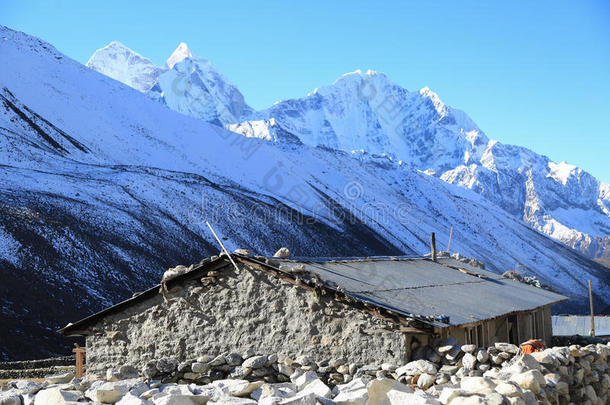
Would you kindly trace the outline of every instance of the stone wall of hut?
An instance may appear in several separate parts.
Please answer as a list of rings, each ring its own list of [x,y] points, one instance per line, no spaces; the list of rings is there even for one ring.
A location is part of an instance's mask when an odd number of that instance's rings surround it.
[[[205,355],[235,352],[275,353],[288,356],[308,355],[314,362],[346,357],[361,364],[390,362],[400,365],[407,360],[407,340],[397,324],[382,319],[369,312],[360,310],[326,295],[321,295],[313,290],[305,289],[256,269],[241,266],[239,274],[231,267],[226,267],[211,277],[188,281],[165,296],[160,294],[117,314],[108,316],[91,328],[92,334],[87,337],[87,373],[103,373],[109,368],[127,364],[140,368],[152,360],[171,357],[179,362]]]

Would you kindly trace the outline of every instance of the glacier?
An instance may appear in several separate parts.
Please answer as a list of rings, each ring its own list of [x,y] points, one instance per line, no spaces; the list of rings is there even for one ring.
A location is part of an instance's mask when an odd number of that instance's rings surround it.
[[[517,268],[572,298],[557,311],[584,312],[588,306],[586,280],[592,279],[598,308],[610,306],[609,274],[606,268],[542,233],[480,193],[426,173],[394,155],[363,150],[349,151],[326,145],[313,145],[279,116],[269,117],[263,112],[246,113],[260,123],[242,126],[245,136],[192,115],[179,113],[140,89],[136,89],[74,61],[40,39],[0,26],[0,58],[12,62],[0,65],[0,275],[0,306],[3,319],[0,353],[2,360],[42,357],[67,352],[72,344],[54,332],[57,328],[106,307],[158,282],[165,268],[196,262],[220,250],[204,222],[210,221],[229,249],[244,248],[268,256],[281,246],[288,246],[295,256],[423,255],[429,251],[429,232],[436,232],[440,250],[445,248],[450,228],[454,226],[452,250],[484,261],[490,270],[498,272]],[[473,126],[462,136],[461,148],[485,155],[485,137]],[[447,125],[470,124],[464,115],[449,111]],[[425,114],[433,114],[423,96],[411,95]],[[449,146],[449,136],[430,143]],[[190,60],[186,57],[160,76]],[[260,128],[266,128],[265,137],[256,136]],[[432,169],[442,171],[442,162]]]

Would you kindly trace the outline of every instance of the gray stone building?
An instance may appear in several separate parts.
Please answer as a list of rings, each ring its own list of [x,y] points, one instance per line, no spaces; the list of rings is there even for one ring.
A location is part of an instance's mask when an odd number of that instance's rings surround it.
[[[485,347],[496,342],[519,343],[533,337],[549,341],[552,334],[550,305],[568,299],[552,292],[518,282],[447,257],[434,261],[422,258],[408,259],[395,257],[333,260],[295,260],[255,257],[233,254],[235,267],[227,256],[213,257],[180,272],[174,277],[125,301],[60,329],[64,335],[85,335],[87,350],[87,372],[99,373],[110,367],[126,364],[142,367],[152,360],[168,357],[183,360],[203,355],[251,350],[262,354],[307,355],[318,361],[341,357],[360,364],[391,362],[402,365],[411,358],[414,349],[439,338],[455,337],[460,344],[470,343]]]

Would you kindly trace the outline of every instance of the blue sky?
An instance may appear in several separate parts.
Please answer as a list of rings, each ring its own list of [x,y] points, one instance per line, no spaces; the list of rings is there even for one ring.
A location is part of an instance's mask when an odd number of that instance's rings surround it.
[[[331,83],[341,74],[358,69],[386,72],[391,79],[410,90],[428,86],[446,103],[466,111],[489,136],[502,142],[526,146],[557,161],[565,160],[584,168],[603,181],[610,181],[610,1],[513,1],[505,3],[476,1],[306,1],[114,1],[54,1],[0,1],[0,24],[41,37],[69,56],[84,63],[95,50],[116,39],[160,65],[180,42],[186,42],[195,54],[209,59],[240,88],[248,102],[255,108],[267,107],[277,100],[302,96],[317,87]]]

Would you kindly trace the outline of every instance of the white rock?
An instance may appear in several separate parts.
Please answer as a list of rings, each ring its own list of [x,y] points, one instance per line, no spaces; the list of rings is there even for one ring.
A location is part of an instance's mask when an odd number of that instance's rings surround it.
[[[413,375],[426,373],[429,374],[435,374],[438,368],[436,364],[426,360],[417,360],[408,363],[405,365],[396,369],[397,376],[408,375]]]
[[[117,403],[116,401],[116,405],[149,405],[153,403],[145,399],[143,399],[131,393],[128,393],[122,397]]]
[[[22,401],[21,402],[21,397],[18,393],[11,391],[7,391],[5,392],[0,392],[0,405],[21,405]]]
[[[316,405],[317,403],[317,398],[315,394],[311,393],[305,395],[292,397],[281,401],[280,404],[285,405]]]
[[[157,388],[153,388],[151,389],[146,391],[141,394],[140,397],[144,399],[149,399],[154,395],[159,393],[161,391]]]
[[[296,386],[298,391],[299,391],[310,382],[319,378],[317,374],[313,371],[308,371],[296,377],[291,376],[291,380]]]
[[[344,384],[340,384],[334,387],[332,390],[333,395],[337,395],[343,392],[353,391],[365,388],[366,389],[369,383],[369,379],[363,377],[359,377],[352,380]]]
[[[255,369],[260,368],[262,368],[268,360],[268,356],[253,356],[248,358],[242,363],[242,367]]]
[[[42,385],[32,381],[26,380],[16,380],[18,381],[11,382],[11,386],[15,389],[14,390],[23,395],[30,394],[35,394],[42,389]]]
[[[369,391],[365,388],[361,388],[354,390],[346,391],[342,392],[333,399],[334,402],[339,405],[358,405],[377,404],[377,402],[366,401],[369,400]]]
[[[161,393],[159,397],[153,396],[153,401],[154,405],[203,405],[207,403],[210,397],[203,395],[170,395]]]
[[[519,347],[513,344],[497,342],[496,344],[495,342],[495,348],[501,351],[513,354],[517,354],[519,351]]]
[[[207,405],[255,405],[258,403],[257,402],[251,399],[246,398],[232,397],[227,397],[221,399],[217,401],[208,402]],[[272,404],[267,404],[270,405]]]
[[[232,396],[245,396],[250,394],[264,384],[264,381],[251,382],[244,380],[236,380],[226,379],[224,380],[218,380],[214,381],[211,385],[219,388],[223,391],[227,393]]]
[[[368,386],[368,405],[381,405],[387,403],[387,393],[392,390],[399,391],[407,393],[413,393],[413,390],[407,386],[393,379],[384,378],[382,379],[376,379],[370,382]]]
[[[466,344],[468,345],[463,345],[461,346],[461,350],[466,353],[473,353],[476,349],[477,348],[476,345],[472,344]]]
[[[495,391],[499,393],[508,397],[522,397],[522,390],[516,383],[512,382],[501,382],[495,387]]]
[[[281,247],[273,256],[273,257],[278,258],[288,258],[290,255],[290,251],[289,249],[285,247]]]
[[[442,405],[441,402],[432,396],[422,391],[415,391],[414,393],[410,393],[394,390],[390,390],[387,394],[388,401],[389,405]]]
[[[541,386],[540,383],[540,377],[544,382],[544,378],[541,373],[537,370],[528,370],[528,371],[518,374],[513,375],[510,380],[515,382],[522,388],[527,389],[531,391],[536,395],[540,393]]]
[[[423,388],[421,389],[426,389],[433,385],[435,380],[435,375],[429,374],[424,373],[419,376],[417,383],[418,387]]]
[[[467,369],[472,370],[475,368],[476,362],[477,360],[475,356],[470,353],[466,353],[463,357],[462,359],[462,363],[463,367]]]
[[[298,395],[303,394],[308,394],[312,393],[316,395],[316,397],[320,397],[329,398],[331,397],[331,389],[319,379],[314,379],[316,380],[311,381],[304,386],[300,391]]]
[[[484,363],[488,361],[489,357],[489,355],[486,349],[482,349],[478,351],[477,351],[476,355],[477,361],[481,362],[479,363]]]
[[[112,382],[97,381],[93,383],[89,389],[85,392],[85,396],[93,401],[105,403],[115,403],[135,385],[141,382],[141,381],[134,379],[130,380],[127,380]]]
[[[457,397],[453,399],[448,403],[451,405],[485,405],[489,404],[485,401],[485,399],[477,395],[473,395],[471,396],[463,396]]]
[[[82,398],[82,394],[80,392],[72,391],[66,391],[56,387],[40,390],[36,395],[34,403],[36,405],[63,405],[75,402]]]
[[[444,404],[448,404],[449,403],[455,398],[462,396],[470,395],[470,393],[469,392],[462,389],[450,387],[444,387],[439,396],[439,401]]]
[[[50,375],[45,376],[45,380],[50,384],[61,384],[70,382],[74,377],[74,373],[70,372],[65,372],[67,373],[62,373],[58,374]]]
[[[288,398],[296,394],[296,386],[292,383],[278,383],[274,384],[264,384],[260,387],[253,391],[250,395],[250,397],[260,402],[260,400],[270,397],[276,398],[277,402],[283,399]]]
[[[493,392],[496,386],[496,385],[491,379],[484,377],[463,377],[460,383],[461,388],[466,391],[477,393],[485,394]]]

